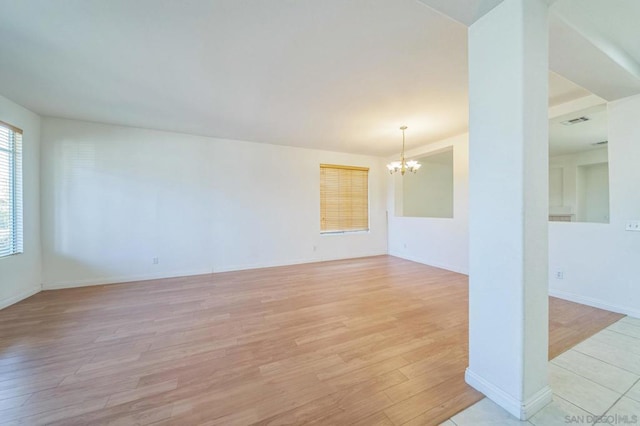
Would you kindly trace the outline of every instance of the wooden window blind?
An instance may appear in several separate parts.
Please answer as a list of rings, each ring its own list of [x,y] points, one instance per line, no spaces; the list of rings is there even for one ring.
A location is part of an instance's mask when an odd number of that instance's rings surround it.
[[[369,168],[324,164],[320,164],[320,193],[321,233],[353,231],[363,231],[369,229],[368,177]]]
[[[23,249],[23,240],[22,189],[22,131],[19,129],[0,121],[0,257],[21,253]]]

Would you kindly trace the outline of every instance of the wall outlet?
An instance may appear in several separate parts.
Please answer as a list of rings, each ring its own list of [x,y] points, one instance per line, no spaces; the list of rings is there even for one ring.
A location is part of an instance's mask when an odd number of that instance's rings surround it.
[[[564,272],[562,271],[556,271],[555,274],[555,278],[560,280],[564,279]]]
[[[317,246],[315,245],[313,245],[313,251],[316,252],[317,250]]]
[[[633,221],[627,221],[626,223],[625,230],[628,231],[633,231],[640,232],[640,221],[635,220]]]
[[[152,262],[155,266],[155,264],[159,264],[159,259],[158,257],[154,257],[152,260]]]
[[[407,249],[407,245],[405,242],[403,245],[404,250],[405,249]]]

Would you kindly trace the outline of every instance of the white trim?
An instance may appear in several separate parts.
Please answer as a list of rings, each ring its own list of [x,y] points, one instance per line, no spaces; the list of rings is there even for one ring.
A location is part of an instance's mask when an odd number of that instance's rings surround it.
[[[622,314],[637,318],[640,318],[640,310],[634,308],[610,304],[610,303],[597,299],[559,290],[549,289],[549,295],[555,297],[574,302]]]
[[[487,397],[517,418],[521,420],[527,420],[552,401],[553,397],[553,393],[550,387],[546,386],[525,401],[521,401],[504,391],[467,368],[465,372],[465,381],[471,386],[482,393]]]
[[[448,264],[440,264],[432,262],[427,262],[423,260],[413,256],[408,256],[392,250],[390,250],[388,254],[392,256],[415,262],[420,263],[425,265],[447,270],[465,275],[468,275],[468,271],[462,269],[452,265]]]
[[[214,267],[214,273],[238,271],[244,270],[268,268],[313,263],[341,260],[354,259],[378,256],[387,255],[386,251],[377,251],[372,253],[346,257],[321,257],[297,259],[284,262],[268,262],[249,264],[244,264],[219,267]]]
[[[33,288],[26,291],[20,293],[16,295],[5,299],[0,301],[0,310],[23,300],[33,295],[38,293],[42,290],[40,286]]]
[[[521,407],[521,420],[526,420],[532,417],[546,406],[552,402],[553,398],[553,392],[550,386],[547,385],[525,401]]]
[[[174,278],[186,276],[202,275],[211,274],[213,270],[209,269],[200,269],[196,270],[171,272],[148,274],[129,275],[125,276],[105,277],[96,278],[72,281],[67,281],[47,283],[43,283],[43,290],[50,290],[100,285],[105,285],[148,280],[168,278]]]
[[[268,268],[286,266],[317,262],[321,262],[323,260],[319,258],[317,259],[310,258],[308,259],[299,259],[291,261],[283,262],[268,262],[248,264],[243,264],[217,267],[213,267],[214,273],[229,272],[246,270]]]
[[[160,273],[132,275],[109,277],[103,277],[71,281],[62,281],[47,283],[43,283],[43,290],[50,290],[80,287],[98,285],[104,285],[158,279],[183,277],[216,273],[237,271],[255,269],[277,267],[337,260],[353,259],[385,255],[388,253],[382,251],[378,251],[371,254],[366,254],[359,256],[351,257],[323,257],[299,259],[293,261],[281,262],[271,262],[248,264],[244,264],[193,270]]]

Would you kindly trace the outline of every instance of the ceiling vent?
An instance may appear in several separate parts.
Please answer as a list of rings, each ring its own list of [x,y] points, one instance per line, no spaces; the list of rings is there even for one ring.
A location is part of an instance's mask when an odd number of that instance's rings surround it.
[[[592,145],[597,146],[606,145],[608,144],[608,140],[604,140],[606,141],[603,141],[592,143]]]
[[[589,118],[585,116],[581,116],[576,118],[564,121],[561,122],[561,124],[568,126],[584,122],[591,120]]]

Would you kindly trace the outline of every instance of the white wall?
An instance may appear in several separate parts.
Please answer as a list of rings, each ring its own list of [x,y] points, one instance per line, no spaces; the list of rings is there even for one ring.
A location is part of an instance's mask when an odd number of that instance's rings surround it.
[[[609,142],[608,146],[610,191],[610,223],[550,223],[550,294],[584,303],[640,317],[640,289],[637,266],[640,260],[640,232],[625,232],[625,222],[629,220],[640,220],[640,196],[637,190],[640,179],[640,169],[637,164],[640,159],[640,129],[637,118],[640,114],[640,95],[609,103]],[[564,279],[555,279],[556,271],[564,271]]]
[[[389,176],[389,193],[387,198],[389,217],[389,254],[411,260],[463,273],[468,273],[468,135],[465,134],[434,143],[407,153],[407,157],[413,158],[452,147],[454,163],[454,213],[452,218],[402,217],[400,212],[394,204],[397,191],[402,191],[401,176],[397,175]]]
[[[388,252],[385,210],[386,182],[384,161],[374,157],[219,139],[45,117],[42,126],[43,172],[42,203],[44,286],[50,288],[212,272],[382,254]],[[370,167],[370,232],[327,236],[320,236],[319,213],[319,163],[345,164]],[[151,263],[154,256],[160,260],[158,264]]]
[[[592,165],[580,167],[579,174],[583,176],[578,181],[579,193],[583,194],[579,200],[579,206],[583,203],[583,207],[578,209],[578,221],[584,220],[586,222],[609,223],[609,188],[608,163],[600,163]],[[582,211],[583,217],[579,216]]]
[[[40,117],[0,95],[0,120],[22,129],[23,133],[23,176],[24,252],[21,254],[0,258],[0,309],[33,294],[41,290],[41,275],[40,214]]]
[[[402,192],[398,191],[395,197],[402,196],[402,216],[411,217],[453,218],[453,153],[451,149],[447,151],[423,157],[418,159],[422,166],[417,173],[406,173],[403,178],[399,179],[402,183]]]
[[[564,207],[564,173],[563,168],[559,167],[550,167],[549,172],[549,198],[550,214],[554,213],[557,210],[562,210]]]

